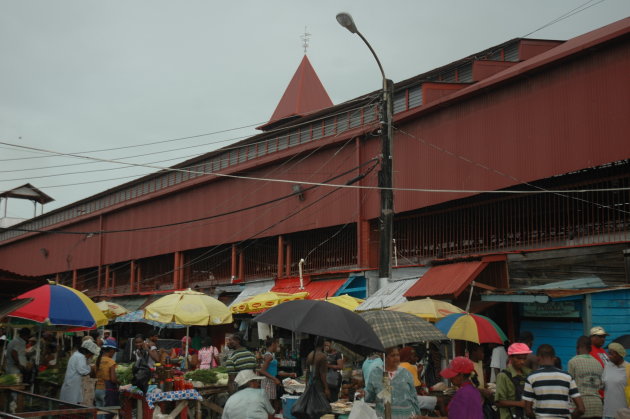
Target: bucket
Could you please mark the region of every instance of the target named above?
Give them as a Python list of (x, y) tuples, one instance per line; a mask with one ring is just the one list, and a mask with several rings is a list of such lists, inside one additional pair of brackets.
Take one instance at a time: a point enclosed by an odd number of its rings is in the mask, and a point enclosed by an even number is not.
[(293, 406), (299, 398), (301, 396), (288, 395), (284, 395), (281, 397), (282, 403), (283, 418), (288, 419), (297, 419), (291, 414), (291, 410)]

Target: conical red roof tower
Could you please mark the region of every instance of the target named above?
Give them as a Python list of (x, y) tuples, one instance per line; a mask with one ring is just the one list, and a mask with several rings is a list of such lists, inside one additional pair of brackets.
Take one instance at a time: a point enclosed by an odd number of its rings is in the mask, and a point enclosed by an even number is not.
[(322, 109), (333, 106), (332, 102), (306, 55), (305, 54), (298, 68), (290, 82), (273, 114), (268, 122), (257, 128), (266, 131), (280, 124)]

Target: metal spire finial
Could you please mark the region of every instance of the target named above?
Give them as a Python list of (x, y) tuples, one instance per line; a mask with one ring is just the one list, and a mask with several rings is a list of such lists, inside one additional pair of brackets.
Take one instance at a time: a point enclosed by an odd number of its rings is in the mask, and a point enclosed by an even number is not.
[(311, 34), (307, 32), (307, 27), (305, 26), (304, 34), (299, 37), (302, 39), (302, 45), (304, 49), (304, 52), (305, 56), (307, 54), (307, 50), (309, 46), (309, 43)]

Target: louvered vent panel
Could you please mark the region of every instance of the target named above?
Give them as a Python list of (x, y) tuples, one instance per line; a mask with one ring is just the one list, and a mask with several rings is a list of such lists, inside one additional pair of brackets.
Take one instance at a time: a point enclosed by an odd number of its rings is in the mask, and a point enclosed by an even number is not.
[(404, 91), (398, 93), (394, 95), (393, 112), (395, 114), (406, 110), (406, 92)]
[(422, 87), (423, 86), (420, 85), (409, 88), (409, 108), (412, 108), (417, 107), (422, 105)]

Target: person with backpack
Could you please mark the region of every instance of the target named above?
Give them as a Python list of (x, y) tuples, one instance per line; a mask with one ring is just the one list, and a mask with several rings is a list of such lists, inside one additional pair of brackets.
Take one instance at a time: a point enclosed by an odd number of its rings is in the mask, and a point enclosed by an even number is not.
[(528, 346), (524, 343), (515, 343), (509, 346), (507, 353), (510, 361), (506, 368), (497, 374), (496, 381), (495, 403), (498, 408), (500, 419), (524, 419), (525, 415), (524, 411), (525, 403), (522, 398), (525, 381), (531, 370), (525, 366), (528, 356), (532, 352)]

